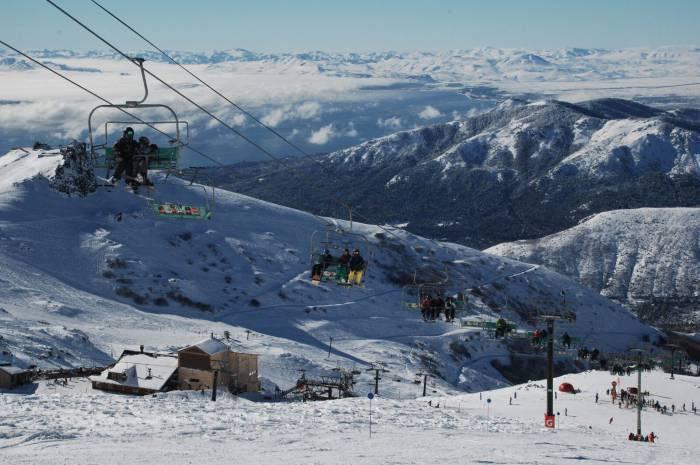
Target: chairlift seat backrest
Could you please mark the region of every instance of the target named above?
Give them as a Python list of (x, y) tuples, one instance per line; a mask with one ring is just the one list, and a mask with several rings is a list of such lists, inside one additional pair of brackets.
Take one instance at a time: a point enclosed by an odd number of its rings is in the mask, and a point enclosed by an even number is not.
[[(159, 147), (154, 153), (147, 155), (149, 170), (161, 170), (174, 169), (177, 167), (178, 159), (178, 147)], [(108, 146), (105, 150), (105, 155), (103, 160), (99, 160), (96, 164), (96, 168), (100, 168), (113, 169), (116, 164), (115, 162), (114, 149)]]

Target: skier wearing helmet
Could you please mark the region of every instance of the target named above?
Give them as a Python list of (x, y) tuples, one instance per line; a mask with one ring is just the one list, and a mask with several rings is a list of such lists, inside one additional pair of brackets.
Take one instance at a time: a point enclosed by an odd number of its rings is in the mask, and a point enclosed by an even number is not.
[(109, 179), (110, 183), (115, 184), (120, 180), (123, 173), (126, 172), (127, 176), (131, 174), (133, 158), (137, 151), (137, 144), (134, 140), (134, 129), (128, 126), (124, 131), (122, 137), (114, 144), (113, 148), (114, 152), (115, 168), (113, 175)]
[(349, 267), (350, 271), (348, 281), (351, 284), (360, 285), (362, 277), (364, 271), (365, 261), (361, 255), (359, 249), (355, 249), (349, 262)]

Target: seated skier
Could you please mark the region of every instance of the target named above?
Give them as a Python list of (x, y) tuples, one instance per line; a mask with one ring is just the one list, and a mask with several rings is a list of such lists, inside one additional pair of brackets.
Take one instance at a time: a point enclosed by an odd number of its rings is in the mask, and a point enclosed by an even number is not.
[(107, 180), (112, 184), (116, 184), (120, 180), (123, 173), (126, 173), (128, 177), (132, 171), (133, 158), (137, 151), (137, 144), (134, 140), (134, 129), (128, 126), (124, 131), (122, 137), (114, 144), (113, 149), (115, 164), (114, 174)]
[(507, 324), (505, 320), (501, 317), (500, 316), (496, 323), (496, 327), (495, 336), (496, 338), (501, 337), (505, 337), (507, 329)]
[(136, 153), (133, 160), (132, 167), (132, 173), (133, 177), (140, 185), (151, 186), (154, 184), (148, 179), (148, 161), (149, 157), (158, 153), (158, 148), (156, 144), (151, 144), (149, 139), (145, 136), (139, 137)]
[(322, 276), (324, 271), (333, 263), (333, 257), (328, 249), (325, 249), (322, 255), (318, 257), (314, 264), (312, 268), (312, 279), (316, 280), (320, 280)]
[(360, 285), (364, 271), (365, 261), (361, 255), (359, 249), (355, 249), (349, 262), (349, 269), (350, 271), (348, 281), (351, 284)]
[(340, 283), (347, 283), (349, 271), (348, 267), (351, 259), (349, 249), (345, 248), (342, 255), (338, 258), (338, 265), (336, 269), (336, 281)]

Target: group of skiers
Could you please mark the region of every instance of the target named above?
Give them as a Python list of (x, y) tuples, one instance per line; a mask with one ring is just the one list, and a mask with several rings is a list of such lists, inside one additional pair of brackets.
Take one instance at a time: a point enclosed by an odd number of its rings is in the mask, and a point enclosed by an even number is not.
[(338, 284), (360, 285), (362, 280), (366, 262), (357, 248), (351, 254), (349, 249), (345, 248), (342, 255), (336, 259), (327, 248), (324, 250), (323, 254), (317, 257), (311, 271), (312, 280), (321, 281), (321, 278), (326, 270), (335, 265), (335, 279)]
[(453, 297), (449, 296), (444, 300), (439, 292), (434, 299), (430, 294), (422, 295), (420, 302), (421, 313), (424, 321), (433, 321), (439, 318), (440, 314), (445, 313), (445, 322), (450, 322), (454, 321), (456, 310), (456, 305)]
[(113, 150), (115, 165), (114, 174), (107, 180), (112, 184), (116, 184), (124, 174), (126, 182), (132, 189), (136, 190), (140, 185), (149, 186), (153, 186), (152, 182), (148, 178), (148, 156), (158, 153), (158, 145), (152, 144), (148, 138), (144, 136), (140, 137), (137, 142), (134, 138), (134, 129), (128, 126), (123, 132), (122, 136), (113, 146)]
[(581, 359), (586, 359), (590, 358), (591, 361), (595, 361), (599, 359), (600, 351), (596, 348), (590, 350), (584, 347), (578, 350), (577, 357)]
[(532, 337), (532, 344), (536, 346), (540, 346), (544, 345), (547, 340), (548, 334), (548, 332), (544, 329), (537, 329), (533, 332)]
[(652, 432), (645, 436), (641, 434), (635, 434), (631, 431), (628, 437), (628, 440), (633, 441), (637, 441), (654, 443), (656, 438), (659, 437)]

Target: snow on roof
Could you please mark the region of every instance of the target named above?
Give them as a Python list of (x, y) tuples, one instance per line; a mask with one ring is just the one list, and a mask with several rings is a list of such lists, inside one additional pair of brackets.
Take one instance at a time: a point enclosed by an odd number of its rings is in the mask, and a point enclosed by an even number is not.
[(3, 371), (11, 375), (24, 373), (29, 371), (15, 366), (0, 366), (0, 371)]
[[(178, 359), (174, 356), (152, 356), (145, 354), (125, 355), (112, 367), (105, 370), (99, 375), (92, 376), (88, 379), (103, 383), (135, 387), (156, 391), (160, 391), (178, 368)], [(122, 380), (112, 379), (109, 378), (109, 373), (122, 373), (126, 374), (126, 379)]]
[(222, 352), (230, 350), (230, 348), (220, 340), (213, 338), (206, 338), (193, 346), (196, 347), (210, 355), (213, 355)]

